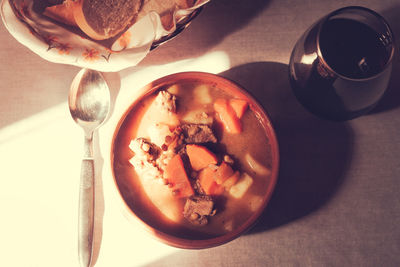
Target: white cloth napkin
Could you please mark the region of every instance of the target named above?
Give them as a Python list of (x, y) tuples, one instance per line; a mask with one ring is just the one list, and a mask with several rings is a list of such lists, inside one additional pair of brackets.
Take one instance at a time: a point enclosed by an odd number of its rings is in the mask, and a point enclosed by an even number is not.
[(198, 9), (210, 0), (198, 0), (194, 6), (185, 10), (175, 10), (173, 17), (173, 27), (168, 30), (164, 28), (161, 22), (159, 14), (152, 12), (143, 17), (130, 28), (116, 41), (107, 47), (99, 43), (88, 39), (62, 26), (42, 15), (37, 13), (32, 9), (34, 0), (3, 0), (1, 4), (1, 15), (5, 26), (10, 33), (15, 39), (46, 60), (56, 63), (68, 64), (81, 67), (89, 68), (105, 72), (115, 72), (138, 64), (150, 51), (153, 43), (162, 38), (174, 33), (177, 28)]

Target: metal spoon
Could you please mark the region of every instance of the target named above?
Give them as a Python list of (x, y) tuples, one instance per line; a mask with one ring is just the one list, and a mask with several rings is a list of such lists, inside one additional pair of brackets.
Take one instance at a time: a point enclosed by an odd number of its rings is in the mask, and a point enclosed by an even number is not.
[(78, 248), (79, 260), (82, 267), (90, 266), (92, 258), (92, 249), (94, 216), (94, 183), (95, 181), (93, 147), (93, 133), (105, 120), (108, 114), (110, 107), (110, 94), (108, 86), (103, 77), (99, 72), (87, 69), (82, 69), (76, 76), (72, 82), (69, 94), (69, 107), (71, 115), (75, 122), (83, 128), (85, 134), (84, 145), (84, 152), (81, 169), (80, 185), (78, 227)]

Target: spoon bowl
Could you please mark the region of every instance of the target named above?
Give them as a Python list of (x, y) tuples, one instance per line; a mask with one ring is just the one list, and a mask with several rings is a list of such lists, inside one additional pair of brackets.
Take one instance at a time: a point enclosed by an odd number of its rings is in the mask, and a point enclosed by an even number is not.
[(76, 76), (71, 84), (68, 101), (71, 115), (75, 122), (83, 128), (85, 134), (84, 143), (84, 151), (81, 169), (79, 201), (78, 232), (78, 251), (80, 264), (82, 267), (90, 266), (92, 257), (92, 251), (94, 216), (94, 190), (95, 178), (93, 148), (93, 133), (106, 120), (110, 107), (110, 94), (108, 86), (100, 72), (83, 68)]
[(99, 72), (87, 69), (82, 69), (76, 76), (72, 82), (69, 97), (69, 106), (72, 117), (78, 125), (79, 125), (87, 132), (93, 131), (103, 123), (108, 115), (110, 104), (110, 95), (108, 86), (103, 77)]

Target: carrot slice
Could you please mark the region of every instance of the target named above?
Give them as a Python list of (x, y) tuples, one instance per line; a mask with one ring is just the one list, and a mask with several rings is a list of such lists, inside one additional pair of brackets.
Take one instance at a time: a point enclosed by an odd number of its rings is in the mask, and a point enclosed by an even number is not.
[(194, 194), (194, 192), (188, 177), (185, 170), (183, 162), (179, 154), (176, 154), (170, 161), (166, 167), (165, 172), (165, 177), (171, 185), (171, 189), (174, 195), (178, 197), (186, 197), (190, 196)]
[(214, 171), (212, 168), (208, 167), (207, 167), (200, 172), (198, 177), (200, 184), (202, 188), (206, 194), (210, 195), (213, 190), (213, 186), (214, 188), (216, 184), (213, 178), (213, 175)]
[(238, 181), (240, 174), (238, 171), (235, 172), (230, 165), (223, 161), (220, 166), (213, 165), (209, 165), (205, 168), (200, 171), (199, 176), (199, 181), (201, 186), (206, 194), (213, 195), (217, 195), (223, 193), (226, 188), (228, 190)]
[(215, 195), (222, 194), (224, 190), (224, 188), (216, 183), (214, 179), (214, 176), (216, 171), (215, 166), (211, 167), (209, 166), (203, 169), (202, 169), (200, 173), (198, 178), (201, 186), (204, 191), (207, 195)]
[(236, 184), (240, 177), (240, 175), (239, 171), (236, 171), (236, 172), (222, 183), (222, 186), (227, 190), (229, 190), (232, 186)]
[(224, 187), (215, 183), (214, 188), (213, 186), (211, 195), (220, 195), (224, 193), (225, 189)]
[(234, 110), (229, 104), (228, 100), (226, 99), (218, 98), (214, 103), (214, 109), (222, 123), (223, 123), (224, 127), (229, 133), (236, 134), (240, 133), (242, 129), (241, 124), (241, 123)]
[(244, 100), (240, 99), (233, 98), (235, 99), (229, 99), (229, 104), (235, 112), (237, 117), (240, 119), (243, 115), (247, 109), (248, 105), (248, 102)]
[(216, 155), (203, 146), (192, 144), (188, 144), (190, 145), (186, 145), (186, 151), (193, 170), (198, 171), (206, 167), (211, 164), (217, 164), (217, 159)]
[(225, 162), (222, 162), (221, 165), (219, 165), (213, 175), (213, 178), (216, 183), (220, 185), (221, 184), (225, 182), (225, 180), (232, 176), (234, 173), (234, 172), (230, 165)]

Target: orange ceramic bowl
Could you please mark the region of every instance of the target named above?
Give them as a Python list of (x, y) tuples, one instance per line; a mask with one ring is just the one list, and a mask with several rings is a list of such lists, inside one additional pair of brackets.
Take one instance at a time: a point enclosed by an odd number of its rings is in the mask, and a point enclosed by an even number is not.
[[(111, 165), (115, 184), (122, 199), (130, 219), (138, 221), (144, 228), (148, 232), (157, 239), (169, 245), (180, 248), (191, 249), (199, 249), (213, 247), (226, 243), (238, 237), (253, 226), (267, 205), (272, 194), (278, 177), (279, 161), (279, 150), (276, 135), (270, 120), (267, 114), (258, 102), (245, 90), (235, 83), (220, 76), (208, 73), (198, 72), (184, 72), (170, 75), (163, 77), (152, 82), (143, 88), (143, 94), (135, 100), (120, 119), (113, 137), (111, 151)], [(254, 114), (261, 125), (269, 141), (270, 146), (271, 161), (269, 181), (266, 186), (261, 198), (261, 203), (255, 211), (249, 216), (247, 220), (238, 227), (229, 232), (216, 236), (211, 237), (207, 236), (183, 237), (172, 232), (169, 232), (148, 222), (143, 214), (144, 210), (140, 211), (134, 208), (129, 203), (133, 200), (127, 198), (126, 185), (122, 176), (117, 169), (122, 165), (127, 166), (130, 162), (122, 162), (118, 159), (123, 152), (120, 145), (123, 131), (127, 128), (129, 123), (129, 118), (135, 107), (140, 104), (142, 99), (148, 96), (167, 85), (178, 84), (183, 82), (190, 82), (208, 84), (221, 89), (233, 97), (247, 100), (249, 107)]]

